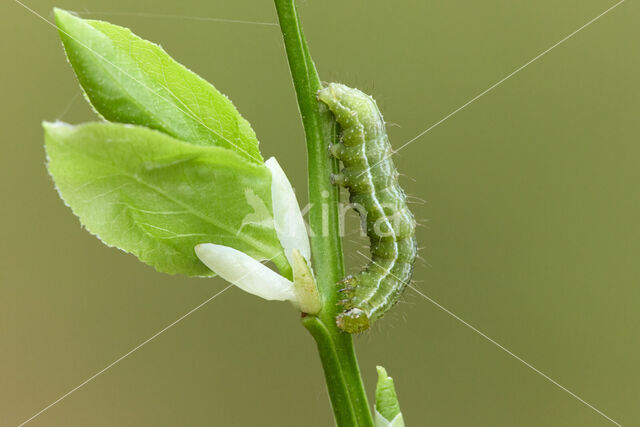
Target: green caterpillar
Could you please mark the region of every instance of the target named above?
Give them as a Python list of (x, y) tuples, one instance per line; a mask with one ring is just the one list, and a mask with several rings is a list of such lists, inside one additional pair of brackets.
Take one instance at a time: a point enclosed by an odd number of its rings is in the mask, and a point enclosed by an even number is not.
[(363, 332), (395, 304), (410, 281), (417, 252), (417, 244), (415, 236), (415, 220), (407, 205), (405, 195), (397, 180), (398, 174), (391, 159), (391, 149), (382, 116), (373, 98), (360, 91), (341, 84), (332, 83), (318, 92), (318, 99), (328, 106), (341, 128), (341, 141), (330, 147), (330, 153), (341, 161), (344, 167), (340, 173), (332, 176), (332, 182), (348, 187), (351, 203), (362, 207), (359, 211), (360, 215), (366, 214), (366, 228), (370, 242), (371, 260), (361, 272), (346, 277), (340, 281), (341, 304), (344, 309), (337, 317), (336, 321), (339, 328), (350, 333)]

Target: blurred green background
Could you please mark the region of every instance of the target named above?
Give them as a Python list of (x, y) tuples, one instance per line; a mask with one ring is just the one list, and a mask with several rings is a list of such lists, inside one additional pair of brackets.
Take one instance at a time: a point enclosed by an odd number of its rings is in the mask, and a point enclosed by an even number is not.
[[(421, 291), (623, 425), (640, 425), (640, 200), (637, 189), (640, 178), (640, 4), (627, 1), (401, 151), (395, 158), (408, 194), (424, 201), (413, 206), (416, 217), (426, 225), (418, 230), (422, 253), (414, 276)], [(191, 279), (164, 275), (89, 235), (59, 199), (46, 170), (40, 121), (58, 119), (73, 123), (96, 119), (81, 96), (54, 29), (12, 0), (1, 1), (2, 154), (0, 158), (0, 426), (16, 426), (226, 286), (221, 279)], [(315, 345), (287, 303), (266, 303), (232, 288), (32, 421), (33, 426), (326, 426), (333, 423)], [(385, 115), (393, 145), (401, 145), (614, 4), (603, 0), (459, 1), (301, 1), (300, 9), (310, 45), (322, 78), (359, 87), (376, 98)], [(408, 426), (605, 426), (613, 424), (411, 290), (403, 299), (372, 331), (356, 338), (361, 365), (371, 396), (376, 364), (383, 364), (395, 379)], [(276, 155), (306, 202), (303, 135), (280, 36), (277, 27), (137, 15), (152, 14), (276, 22), (273, 2), (263, 0), (165, 1), (23, 0), (49, 20), (53, 5), (133, 28), (142, 37), (161, 43), (171, 55), (228, 94), (257, 131), (265, 157)], [(355, 251), (366, 250), (351, 218), (346, 258), (352, 272), (365, 261)]]

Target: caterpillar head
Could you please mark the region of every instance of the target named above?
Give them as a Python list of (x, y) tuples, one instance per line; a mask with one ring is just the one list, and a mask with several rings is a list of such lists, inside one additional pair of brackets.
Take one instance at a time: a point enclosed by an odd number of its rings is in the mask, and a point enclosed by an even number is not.
[(337, 326), (342, 330), (351, 334), (363, 332), (365, 330), (369, 328), (369, 319), (366, 313), (362, 310), (358, 308), (352, 308), (340, 314), (336, 317)]

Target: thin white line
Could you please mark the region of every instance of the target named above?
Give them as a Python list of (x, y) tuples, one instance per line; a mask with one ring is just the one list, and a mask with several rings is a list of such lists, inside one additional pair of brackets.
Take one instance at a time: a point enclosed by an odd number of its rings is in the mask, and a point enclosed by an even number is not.
[(423, 293), (412, 285), (407, 285), (412, 289), (433, 304), (484, 338), (511, 356), (561, 389), (614, 424), (621, 427), (623, 426), (595, 407), (565, 387), (518, 356), (494, 340), (447, 309), (434, 300)]
[[(437, 307), (490, 342), (508, 354), (564, 391), (617, 426), (623, 426), (595, 407), (538, 369), (515, 354), (511, 351), (494, 340), (437, 302), (410, 284), (408, 286)], [(384, 268), (371, 259), (360, 251), (358, 253), (373, 263), (382, 268)], [(391, 274), (394, 277), (399, 280), (395, 275)]]
[(21, 423), (18, 427), (22, 427), (73, 393), (84, 386), (109, 369), (160, 335), (211, 301), (233, 286), (234, 285), (229, 285), (223, 289), (194, 308), (138, 345), (87, 379), (38, 412), (28, 419)]
[(56, 119), (56, 122), (60, 120), (66, 115), (82, 92), (78, 91), (69, 102), (65, 108)]
[(221, 18), (204, 17), (181, 15), (173, 15), (138, 12), (101, 12), (85, 11), (83, 12), (75, 12), (80, 15), (92, 15), (115, 16), (122, 16), (143, 17), (154, 18), (177, 19), (211, 22), (246, 24), (269, 26), (278, 26), (278, 23), (241, 20)]
[(572, 37), (576, 34), (590, 25), (605, 15), (624, 2), (626, 0), (621, 0), (585, 24), (550, 47), (523, 65), (476, 96), (429, 127), (401, 146), (397, 149), (394, 149), (392, 153), (381, 160), (372, 167), (374, 167), (385, 160), (385, 159), (398, 152), (456, 114), (463, 109), (480, 98), (519, 72), (549, 52)]
[(621, 0), (576, 30), (559, 41), (517, 69), (464, 104), (416, 136), (396, 150), (396, 152), (402, 149), (434, 128), (484, 95), (528, 66), (558, 46), (605, 15), (624, 2), (626, 0)]
[[(127, 76), (158, 97), (176, 108), (199, 123), (211, 132), (230, 144), (247, 155), (251, 158), (261, 163), (262, 161), (249, 153), (245, 150), (212, 129), (208, 126), (200, 119), (196, 115), (181, 108), (176, 104), (167, 99), (127, 72), (113, 63), (103, 56), (79, 40), (75, 38), (35, 11), (23, 3), (19, 0), (13, 0), (17, 3), (30, 12), (35, 15), (54, 28), (63, 33), (68, 37), (88, 50)], [(170, 89), (163, 85), (159, 84), (164, 89), (173, 94)], [(174, 95), (177, 101), (183, 104), (183, 102)]]

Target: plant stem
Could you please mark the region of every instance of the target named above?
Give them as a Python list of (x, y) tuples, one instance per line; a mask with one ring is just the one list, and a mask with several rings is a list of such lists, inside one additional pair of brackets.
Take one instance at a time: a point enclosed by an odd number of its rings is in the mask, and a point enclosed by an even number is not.
[(344, 275), (344, 265), (338, 213), (339, 203), (339, 189), (330, 183), (330, 173), (338, 171), (338, 163), (328, 155), (328, 147), (336, 138), (336, 124), (329, 110), (317, 101), (316, 94), (322, 87), (317, 71), (310, 55), (302, 29), (294, 0), (275, 0), (276, 7), (305, 133), (307, 147), (310, 209), (309, 218), (313, 256), (313, 264), (320, 293), (323, 299), (323, 309), (319, 315), (303, 317), (303, 324), (310, 332), (316, 341), (324, 371), (330, 398), (338, 426), (374, 426), (360, 373), (351, 336), (339, 330), (334, 322), (338, 310), (336, 284)]

